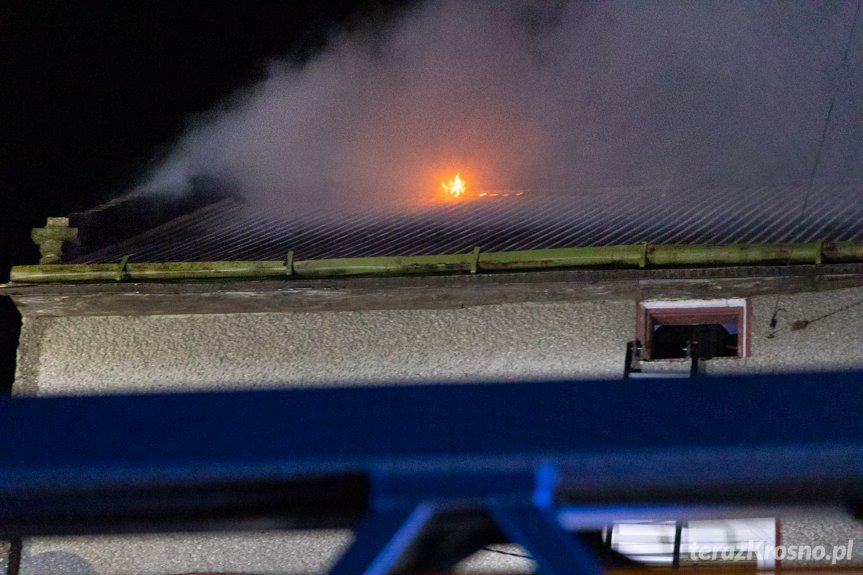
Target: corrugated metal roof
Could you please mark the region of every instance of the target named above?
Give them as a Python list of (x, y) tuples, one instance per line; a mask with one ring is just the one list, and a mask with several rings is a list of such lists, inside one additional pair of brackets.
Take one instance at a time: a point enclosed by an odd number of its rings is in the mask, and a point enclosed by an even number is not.
[(302, 212), (294, 213), (254, 211), (235, 199), (224, 199), (124, 241), (87, 253), (85, 249), (67, 263), (113, 263), (128, 255), (131, 262), (242, 260), (280, 260), (292, 249), (297, 259), (468, 253), (477, 245), (484, 251), (501, 251), (646, 243), (659, 244), (718, 244), (863, 240), (863, 183), (811, 188), (805, 186), (676, 190), (637, 188), (589, 193), (524, 192), (521, 196), (485, 197), (409, 211)]

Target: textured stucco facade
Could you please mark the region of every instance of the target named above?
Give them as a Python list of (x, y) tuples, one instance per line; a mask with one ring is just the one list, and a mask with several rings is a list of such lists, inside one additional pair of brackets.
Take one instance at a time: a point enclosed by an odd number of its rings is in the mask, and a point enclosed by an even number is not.
[[(622, 375), (625, 343), (635, 337), (635, 303), (632, 299), (607, 301), (503, 304), (452, 309), (437, 309), (187, 315), (26, 317), (22, 330), (15, 393), (40, 395), (254, 388), (293, 386), (529, 379), (540, 378), (618, 378)], [(775, 296), (751, 297), (751, 356), (743, 359), (715, 359), (705, 363), (706, 373), (747, 373), (861, 368), (863, 343), (863, 287), (782, 296), (779, 301), (778, 324), (771, 338), (770, 320), (777, 302)], [(791, 330), (792, 322), (810, 321), (804, 329)], [(680, 369), (679, 364), (667, 364), (666, 369)], [(651, 369), (664, 368), (656, 362)]]
[[(626, 341), (635, 338), (636, 299), (632, 297), (597, 297), (583, 300), (393, 309), (363, 309), (201, 314), (118, 315), (24, 315), (15, 392), (24, 395), (89, 394), (334, 385), (354, 385), (565, 378), (621, 379)], [(57, 572), (89, 574), (152, 574), (215, 570), (263, 573), (307, 573), (323, 571), (350, 539), (349, 532), (269, 534), (61, 538), (31, 539), (24, 544), (22, 575), (44, 575)], [(863, 369), (863, 287), (781, 294), (751, 296), (751, 356), (743, 359), (715, 359), (703, 363), (706, 374)], [(830, 544), (855, 539), (854, 559), (863, 563), (863, 530), (858, 522), (843, 519), (824, 522), (789, 519), (783, 522), (783, 544)], [(530, 563), (494, 555), (515, 571), (530, 569)], [(651, 370), (687, 370), (688, 363), (654, 363)], [(705, 293), (699, 297), (737, 297), (742, 294), (730, 291)], [(775, 309), (779, 320), (774, 331), (769, 324)], [(473, 562), (477, 570), (489, 569), (489, 562)], [(791, 330), (792, 323), (806, 321), (806, 328)]]
[(562, 377), (612, 377), (620, 374), (625, 341), (632, 338), (633, 305), (629, 302), (497, 305), (461, 309), (352, 311), (297, 313), (175, 316), (38, 318), (24, 323), (24, 337), (33, 342), (33, 356), (26, 358), (24, 349), (19, 362), (18, 393), (56, 394), (284, 386), (341, 385)]

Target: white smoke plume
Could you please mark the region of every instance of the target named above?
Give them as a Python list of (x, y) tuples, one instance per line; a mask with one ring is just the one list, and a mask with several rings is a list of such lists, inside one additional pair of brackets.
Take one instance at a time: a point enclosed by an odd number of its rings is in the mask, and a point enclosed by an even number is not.
[[(317, 207), (418, 205), (438, 192), (441, 181), (460, 171), (471, 187), (486, 189), (553, 189), (584, 193), (594, 187), (646, 185), (675, 187), (780, 184), (808, 179), (832, 97), (835, 104), (818, 173), (821, 179), (863, 178), (863, 31), (860, 25), (849, 42), (856, 5), (850, 2), (583, 2), (430, 0), (417, 6), (376, 34), (357, 32), (333, 38), (325, 50), (301, 66), (283, 62), (272, 63), (266, 78), (205, 118), (198, 118), (138, 189), (182, 192), (199, 176), (224, 180), (253, 205), (299, 210)], [(839, 68), (847, 46), (847, 63)]]

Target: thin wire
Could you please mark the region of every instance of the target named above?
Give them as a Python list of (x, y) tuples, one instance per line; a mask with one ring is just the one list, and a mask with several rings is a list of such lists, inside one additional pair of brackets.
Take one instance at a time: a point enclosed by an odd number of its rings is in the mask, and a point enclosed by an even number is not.
[(500, 554), (510, 556), (527, 559), (534, 560), (534, 558), (528, 555), (510, 552), (505, 551), (488, 547), (482, 547), (481, 550)]
[[(824, 146), (835, 104), (837, 88), (834, 86), (816, 153), (800, 213), (796, 222), (792, 229), (798, 229), (803, 221), (819, 165), (820, 165)], [(858, 0), (849, 34), (840, 64), (837, 71), (837, 78), (845, 68), (851, 46), (854, 36), (861, 7), (863, 0)], [(770, 331), (768, 338), (774, 337), (781, 294), (777, 293), (769, 326)], [(791, 253), (787, 265), (791, 263)]]
[(847, 311), (855, 307), (863, 304), (863, 299), (857, 301), (839, 308), (810, 320), (803, 320), (795, 321), (792, 325), (792, 331), (802, 329), (813, 323), (824, 319), (845, 311)]

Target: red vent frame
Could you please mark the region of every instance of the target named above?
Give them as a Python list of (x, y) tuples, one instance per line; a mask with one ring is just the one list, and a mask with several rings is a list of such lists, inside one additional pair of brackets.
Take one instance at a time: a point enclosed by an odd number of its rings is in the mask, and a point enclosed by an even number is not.
[(718, 323), (736, 323), (738, 327), (738, 339), (737, 358), (749, 357), (751, 353), (750, 345), (751, 337), (751, 308), (749, 299), (739, 298), (699, 300), (650, 300), (637, 302), (636, 327), (636, 339), (642, 342), (643, 350), (643, 359), (650, 360), (653, 328), (654, 323), (666, 325), (694, 325)]

